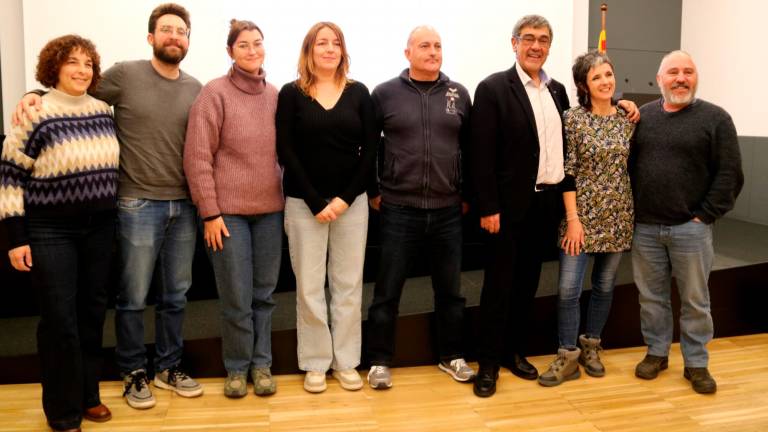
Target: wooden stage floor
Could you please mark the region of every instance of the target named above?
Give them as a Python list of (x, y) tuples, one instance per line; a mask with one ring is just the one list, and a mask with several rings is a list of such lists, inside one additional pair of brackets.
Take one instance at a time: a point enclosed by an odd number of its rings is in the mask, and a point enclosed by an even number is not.
[[(433, 366), (393, 369), (394, 386), (391, 390), (377, 391), (366, 386), (358, 392), (346, 392), (330, 377), (327, 392), (315, 396), (302, 389), (303, 375), (278, 375), (278, 393), (263, 399), (250, 393), (244, 399), (232, 400), (223, 397), (223, 379), (203, 379), (205, 394), (200, 398), (186, 399), (162, 390), (154, 390), (158, 403), (152, 410), (140, 411), (129, 408), (121, 398), (120, 382), (102, 382), (102, 399), (113, 411), (113, 420), (103, 424), (83, 422), (84, 431), (300, 431), (486, 431), (648, 431), (749, 432), (768, 431), (768, 333), (714, 340), (710, 345), (710, 369), (719, 384), (716, 395), (695, 394), (682, 376), (682, 361), (678, 344), (673, 345), (669, 369), (652, 382), (634, 378), (634, 366), (644, 356), (644, 348), (608, 350), (602, 354), (608, 373), (604, 378), (592, 378), (583, 373), (581, 379), (552, 388), (545, 388), (502, 371), (496, 396), (486, 399), (474, 397), (470, 384), (459, 384)], [(0, 385), (0, 431), (47, 431), (41, 408), (39, 384)], [(530, 358), (542, 372), (551, 360), (550, 356)]]

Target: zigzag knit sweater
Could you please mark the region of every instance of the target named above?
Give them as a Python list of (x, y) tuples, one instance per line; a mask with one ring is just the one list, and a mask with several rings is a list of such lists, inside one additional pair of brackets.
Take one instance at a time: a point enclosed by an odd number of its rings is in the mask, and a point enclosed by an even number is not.
[(25, 218), (34, 216), (51, 217), (86, 215), (116, 208), (119, 147), (111, 111), (107, 104), (88, 95), (72, 96), (54, 89), (44, 96), (41, 111), (35, 113), (31, 123), (14, 127), (4, 143), (0, 163), (0, 218), (7, 228), (11, 248), (29, 243), (25, 225)]

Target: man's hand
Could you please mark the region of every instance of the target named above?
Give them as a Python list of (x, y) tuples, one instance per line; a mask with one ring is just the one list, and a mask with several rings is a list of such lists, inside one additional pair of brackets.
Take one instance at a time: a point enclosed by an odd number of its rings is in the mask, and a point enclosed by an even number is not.
[(377, 211), (380, 211), (381, 202), (382, 200), (381, 195), (378, 195), (372, 198), (369, 198), (369, 203), (370, 207)]
[(26, 122), (25, 117), (31, 121), (33, 118), (33, 113), (40, 111), (42, 104), (42, 97), (35, 93), (26, 93), (17, 105), (16, 109), (12, 116), (12, 125), (17, 126), (22, 125)]
[(11, 264), (16, 270), (20, 271), (29, 272), (32, 266), (32, 258), (31, 249), (29, 245), (24, 245), (11, 249), (8, 253)]
[(492, 234), (498, 233), (500, 229), (500, 212), (492, 215), (486, 216), (480, 218), (480, 222), (481, 228)]
[(634, 123), (638, 123), (640, 120), (640, 114), (639, 110), (637, 106), (633, 101), (627, 100), (618, 100), (618, 106), (627, 111), (627, 119)]

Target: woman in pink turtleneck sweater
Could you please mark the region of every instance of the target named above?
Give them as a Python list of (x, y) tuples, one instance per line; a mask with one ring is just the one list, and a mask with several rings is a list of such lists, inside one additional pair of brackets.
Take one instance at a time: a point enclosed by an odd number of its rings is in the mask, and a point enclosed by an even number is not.
[(250, 371), (256, 395), (269, 395), (277, 390), (271, 374), (271, 315), (275, 305), (272, 295), (277, 283), (280, 269), (284, 201), (281, 184), (281, 171), (276, 154), (275, 115), (278, 93), (275, 87), (265, 81), (263, 34), (253, 22), (232, 19), (226, 50), (235, 63), (226, 75), (211, 81), (203, 88), (190, 111), (184, 153), (184, 168), (192, 198), (203, 221), (206, 249), (212, 263), (221, 304), (223, 359), (228, 375), (225, 381), (225, 396), (242, 397), (247, 394), (247, 376)]

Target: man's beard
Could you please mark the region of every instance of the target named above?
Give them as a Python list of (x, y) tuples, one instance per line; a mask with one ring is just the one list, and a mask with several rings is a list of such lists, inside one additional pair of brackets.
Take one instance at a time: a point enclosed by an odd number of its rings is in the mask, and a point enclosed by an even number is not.
[[(185, 57), (188, 50), (178, 45), (174, 45), (158, 46), (156, 43), (153, 47), (153, 52), (155, 57), (162, 62), (169, 64), (176, 65), (180, 63)], [(172, 46), (178, 47), (181, 53), (175, 54), (170, 53), (165, 49)]]
[(668, 90), (663, 87), (661, 88), (662, 94), (664, 101), (672, 105), (687, 105), (691, 103), (695, 97), (696, 91), (696, 87), (692, 87), (688, 86), (688, 92), (684, 95), (679, 95), (675, 94), (672, 90), (673, 90), (681, 85), (676, 85)]

